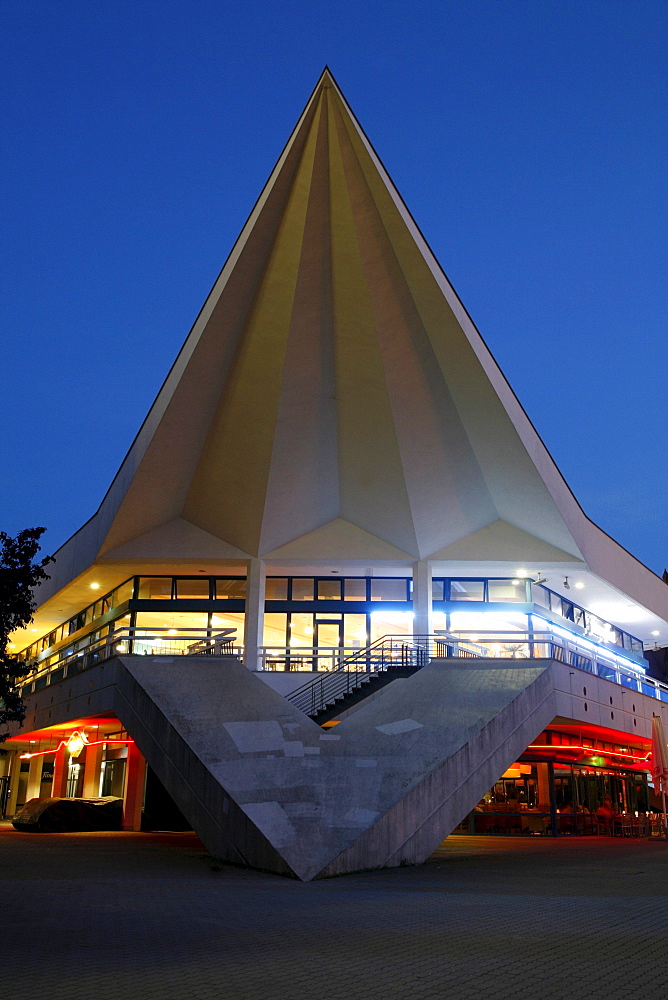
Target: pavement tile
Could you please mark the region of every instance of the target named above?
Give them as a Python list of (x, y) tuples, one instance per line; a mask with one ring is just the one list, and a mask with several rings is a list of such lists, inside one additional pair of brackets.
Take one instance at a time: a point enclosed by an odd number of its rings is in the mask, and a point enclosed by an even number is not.
[(497, 1000), (667, 1000), (668, 964), (664, 942), (668, 939), (668, 843), (600, 838), (561, 839), (450, 838), (426, 866), (365, 873), (308, 884), (226, 866), (210, 858), (194, 834), (21, 834), (0, 823), (0, 880), (3, 886), (2, 953), (12, 957), (13, 994), (33, 1000), (255, 1000), (391, 1000), (478, 1000), (487, 994)]

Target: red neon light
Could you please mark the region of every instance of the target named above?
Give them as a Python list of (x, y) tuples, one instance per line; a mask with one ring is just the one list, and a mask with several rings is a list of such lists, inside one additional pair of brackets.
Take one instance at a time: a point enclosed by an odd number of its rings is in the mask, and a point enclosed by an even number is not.
[(589, 756), (615, 756), (643, 762), (647, 764), (651, 756), (651, 750), (644, 757), (640, 757), (627, 753), (623, 753), (605, 750), (598, 750), (594, 748), (575, 745), (569, 745), (551, 744), (549, 745), (529, 745), (526, 750), (555, 750), (564, 751), (568, 750), (579, 751), (587, 751)]
[[(20, 755), (20, 759), (29, 759), (36, 756), (45, 755), (58, 752), (61, 748), (69, 743), (69, 737), (68, 740), (61, 740), (57, 747), (43, 751), (33, 752), (28, 752)], [(86, 742), (83, 746), (92, 746), (107, 743), (116, 743), (127, 744), (134, 743), (134, 740), (130, 739), (105, 739), (96, 741)]]

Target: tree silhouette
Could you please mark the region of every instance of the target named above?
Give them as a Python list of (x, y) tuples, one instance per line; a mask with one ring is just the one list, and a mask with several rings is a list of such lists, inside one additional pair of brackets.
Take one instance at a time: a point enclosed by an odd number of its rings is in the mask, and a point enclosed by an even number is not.
[[(16, 629), (26, 627), (32, 620), (37, 605), (32, 590), (38, 583), (49, 578), (44, 567), (54, 559), (48, 556), (36, 563), (35, 558), (40, 549), (39, 540), (46, 529), (40, 527), (21, 530), (14, 539), (4, 532), (0, 532), (0, 728), (11, 722), (22, 723), (25, 717), (25, 707), (17, 684), (25, 672), (25, 665), (8, 651), (10, 634)], [(9, 731), (0, 731), (0, 743), (8, 737)]]

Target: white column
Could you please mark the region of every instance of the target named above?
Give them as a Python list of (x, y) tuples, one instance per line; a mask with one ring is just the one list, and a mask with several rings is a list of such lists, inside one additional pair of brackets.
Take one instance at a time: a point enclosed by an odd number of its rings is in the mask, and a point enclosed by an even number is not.
[(26, 799), (26, 803), (33, 798), (39, 798), (41, 789), (42, 767), (44, 759), (43, 755), (30, 758), (30, 765), (28, 779), (28, 785)]
[(94, 798), (100, 796), (100, 778), (104, 747), (100, 742), (94, 745), (86, 747), (86, 755), (84, 767), (83, 796)]
[(413, 628), (413, 635), (429, 635), (433, 634), (432, 597), (432, 566), (425, 560), (421, 560), (413, 564), (413, 611), (414, 615)]
[(16, 813), (20, 779), (21, 765), (20, 752), (13, 752), (9, 771), (10, 777), (10, 795), (8, 800), (6, 813), (9, 818)]
[(255, 670), (259, 668), (258, 655), (258, 648), (263, 645), (264, 614), (266, 582), (266, 565), (261, 559), (250, 559), (248, 566), (245, 623), (245, 664), (249, 670)]

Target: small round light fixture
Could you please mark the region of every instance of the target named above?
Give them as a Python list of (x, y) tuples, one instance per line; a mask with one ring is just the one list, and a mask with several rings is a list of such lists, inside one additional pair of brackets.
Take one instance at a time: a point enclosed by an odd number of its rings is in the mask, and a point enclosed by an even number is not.
[(652, 636), (658, 637), (660, 634), (661, 633), (657, 630), (655, 630), (651, 632)]
[(574, 583), (574, 587), (577, 589), (584, 589), (585, 585), (582, 581), (578, 581)]
[(94, 590), (100, 589), (100, 584), (96, 582), (94, 582), (90, 584), (90, 588)]
[(518, 569), (515, 575), (519, 578), (526, 578), (529, 572), (525, 569)]

